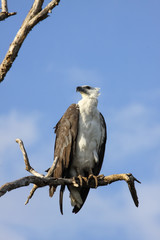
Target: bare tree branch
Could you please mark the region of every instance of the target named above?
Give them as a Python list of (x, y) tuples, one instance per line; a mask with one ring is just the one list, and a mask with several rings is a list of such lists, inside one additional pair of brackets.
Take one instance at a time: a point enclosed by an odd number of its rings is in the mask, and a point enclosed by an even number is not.
[(9, 13), (8, 11), (7, 0), (1, 0), (1, 7), (2, 11), (0, 13), (0, 21), (5, 20), (7, 18), (16, 14), (16, 12), (13, 12)]
[[(22, 140), (20, 139), (16, 139), (17, 144), (18, 143), (23, 155), (24, 160), (26, 168), (25, 169), (29, 172), (35, 176), (42, 178), (44, 177), (46, 178), (51, 176), (52, 175), (55, 168), (57, 164), (58, 158), (56, 158), (53, 162), (52, 166), (51, 167), (45, 176), (39, 173), (32, 168), (29, 162), (28, 156), (26, 151)], [(32, 197), (35, 192), (40, 186), (37, 186), (35, 183), (33, 187), (34, 188), (32, 188), (28, 197), (25, 203), (25, 205), (27, 204)]]
[(36, 24), (45, 19), (49, 16), (48, 13), (50, 13), (53, 8), (57, 6), (60, 1), (61, 0), (52, 0), (43, 10), (42, 7), (44, 0), (34, 0), (34, 2), (30, 10), (23, 23), (21, 27), (17, 33), (13, 41), (10, 46), (8, 51), (5, 57), (0, 66), (0, 82), (2, 82), (7, 73), (10, 69), (14, 61), (18, 55), (18, 53), (21, 47), (23, 42), (27, 36), (28, 34)]
[[(52, 185), (56, 186), (61, 185), (72, 185), (76, 187), (80, 186), (79, 178), (73, 178), (69, 179), (65, 178), (58, 178), (56, 179), (52, 177), (43, 178), (35, 176), (27, 176), (5, 184), (0, 187), (0, 197), (12, 190), (22, 187), (27, 186), (30, 184), (34, 184), (38, 186), (38, 187), (42, 187)], [(98, 187), (100, 186), (104, 186), (110, 184), (114, 182), (123, 180), (127, 182), (134, 202), (137, 208), (139, 204), (137, 195), (136, 190), (134, 185), (134, 181), (137, 181), (132, 174), (112, 174), (114, 175), (106, 176), (100, 175), (97, 177), (98, 181)], [(94, 183), (90, 182), (86, 183), (84, 181), (81, 187), (91, 188), (95, 188)]]
[[(52, 174), (56, 166), (58, 160), (57, 158), (54, 160), (52, 165), (50, 169), (46, 175), (41, 174), (34, 170), (31, 166), (22, 140), (18, 139), (16, 139), (16, 141), (19, 145), (23, 155), (26, 168), (26, 170), (33, 174), (35, 176), (30, 176), (24, 177), (15, 181), (7, 183), (0, 187), (0, 197), (12, 190), (22, 187), (27, 186), (30, 184), (34, 184), (34, 185), (29, 195), (25, 204), (27, 204), (33, 195), (36, 189), (41, 187), (53, 185), (55, 186), (62, 185), (72, 185), (75, 187), (95, 188), (95, 184), (92, 180), (87, 182), (83, 181), (81, 182), (79, 178), (73, 178), (69, 179), (65, 178), (56, 178), (50, 177)], [(128, 185), (131, 195), (136, 206), (138, 207), (139, 204), (134, 182), (136, 181), (140, 183), (131, 173), (127, 174), (115, 174), (108, 176), (101, 175), (97, 176), (98, 183), (98, 187), (100, 186), (104, 186), (112, 183), (118, 181), (125, 180)]]
[(24, 169), (26, 170), (32, 174), (39, 177), (43, 177), (45, 175), (40, 174), (33, 169), (30, 165), (27, 153), (24, 147), (23, 141), (19, 139), (16, 139), (16, 141), (19, 145), (23, 155), (26, 168)]

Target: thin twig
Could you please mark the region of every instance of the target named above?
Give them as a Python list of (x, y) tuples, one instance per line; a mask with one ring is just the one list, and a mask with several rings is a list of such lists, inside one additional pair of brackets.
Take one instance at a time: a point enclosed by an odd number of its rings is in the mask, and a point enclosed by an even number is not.
[(43, 177), (45, 176), (41, 174), (34, 170), (31, 166), (29, 162), (28, 156), (26, 151), (24, 147), (23, 141), (20, 139), (16, 139), (16, 141), (19, 145), (22, 152), (26, 168), (25, 169), (32, 174), (39, 177)]
[(25, 204), (26, 206), (29, 202), (29, 201), (33, 196), (35, 192), (39, 187), (35, 184), (34, 185), (31, 190), (29, 196), (28, 196), (26, 201)]
[(45, 177), (49, 177), (53, 175), (53, 173), (58, 161), (58, 157), (57, 156), (54, 160), (52, 165), (51, 168), (50, 168), (45, 176)]

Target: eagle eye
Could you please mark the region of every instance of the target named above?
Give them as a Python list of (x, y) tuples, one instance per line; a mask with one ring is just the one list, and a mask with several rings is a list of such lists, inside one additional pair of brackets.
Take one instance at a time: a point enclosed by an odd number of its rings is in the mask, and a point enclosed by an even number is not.
[(86, 86), (86, 89), (90, 90), (92, 88), (90, 86)]

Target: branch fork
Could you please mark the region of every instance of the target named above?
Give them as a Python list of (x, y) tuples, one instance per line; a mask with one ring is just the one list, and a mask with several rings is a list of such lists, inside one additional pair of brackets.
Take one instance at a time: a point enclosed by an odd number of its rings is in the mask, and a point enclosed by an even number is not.
[[(33, 175), (25, 177), (24, 177), (15, 181), (7, 183), (0, 187), (0, 197), (7, 193), (7, 192), (24, 186), (28, 186), (30, 183), (34, 184), (26, 201), (25, 204), (27, 204), (32, 197), (36, 190), (38, 188), (51, 185), (56, 185), (54, 186), (63, 185), (71, 185), (75, 187), (95, 188), (95, 184), (94, 181), (80, 181), (79, 177), (67, 179), (68, 178), (57, 178), (51, 177), (58, 161), (58, 157), (54, 160), (52, 165), (46, 175), (41, 174), (34, 170), (31, 166), (29, 161), (28, 156), (26, 151), (22, 140), (16, 138), (16, 142), (20, 145), (19, 146), (23, 155), (25, 165), (25, 169)], [(137, 208), (139, 204), (138, 199), (137, 193), (135, 187), (135, 181), (139, 183), (140, 183), (131, 173), (125, 174), (126, 173), (122, 174), (115, 174), (107, 176), (101, 175), (97, 176), (97, 186), (104, 186), (110, 184), (114, 182), (123, 180), (127, 183), (133, 200)]]

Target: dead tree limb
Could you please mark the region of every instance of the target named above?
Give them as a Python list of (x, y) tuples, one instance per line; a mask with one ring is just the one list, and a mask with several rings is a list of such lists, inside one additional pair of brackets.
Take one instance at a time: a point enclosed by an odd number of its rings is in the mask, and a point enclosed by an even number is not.
[[(20, 139), (16, 139), (17, 144), (18, 143), (23, 155), (24, 160), (26, 168), (24, 169), (26, 170), (35, 176), (42, 178), (44, 177), (46, 178), (51, 176), (52, 175), (57, 163), (58, 158), (56, 158), (53, 162), (52, 166), (51, 167), (45, 176), (39, 173), (32, 168), (29, 162), (28, 156), (26, 151), (22, 140)], [(34, 184), (33, 188), (32, 188), (28, 197), (25, 203), (25, 205), (27, 204), (32, 197), (34, 193), (37, 189), (37, 188), (41, 187), (41, 186)]]
[(15, 15), (16, 13), (17, 12), (13, 12), (9, 13), (8, 11), (7, 0), (1, 0), (1, 9), (2, 9), (0, 13), (0, 21), (2, 21), (11, 16)]
[[(34, 170), (30, 165), (26, 150), (25, 149), (22, 140), (18, 139), (16, 139), (16, 141), (19, 145), (22, 152), (26, 168), (26, 170), (30, 172), (34, 176), (27, 176), (19, 179), (12, 182), (7, 183), (0, 187), (0, 197), (12, 190), (32, 184), (34, 184), (34, 185), (27, 200), (25, 204), (27, 204), (37, 188), (53, 185), (55, 186), (62, 185), (72, 185), (75, 187), (95, 188), (95, 183), (91, 181), (85, 182), (87, 181), (80, 182), (80, 178), (69, 178), (71, 179), (63, 178), (55, 178), (51, 177), (56, 166), (57, 162), (58, 159), (55, 159), (50, 169), (46, 175), (41, 174)], [(139, 204), (138, 199), (137, 193), (135, 187), (135, 182), (136, 180), (139, 184), (140, 182), (130, 173), (128, 174), (115, 174), (107, 176), (101, 175), (97, 176), (98, 183), (98, 187), (100, 186), (104, 186), (112, 183), (118, 181), (125, 180), (128, 185), (131, 195), (136, 206), (138, 207)]]
[(23, 23), (21, 27), (17, 33), (14, 39), (9, 48), (8, 52), (7, 52), (5, 57), (0, 66), (0, 81), (1, 83), (4, 79), (7, 73), (10, 69), (14, 61), (18, 55), (18, 53), (21, 47), (23, 42), (27, 36), (28, 34), (36, 24), (45, 19), (48, 17), (51, 10), (59, 4), (60, 0), (52, 0), (47, 6), (42, 9), (42, 6), (44, 2), (44, 0), (34, 0), (34, 2), (30, 10)]
[(44, 177), (44, 175), (40, 174), (33, 169), (30, 165), (27, 153), (24, 147), (23, 141), (19, 139), (16, 139), (16, 141), (19, 145), (22, 152), (26, 168), (24, 169), (27, 171), (36, 176), (40, 177)]

